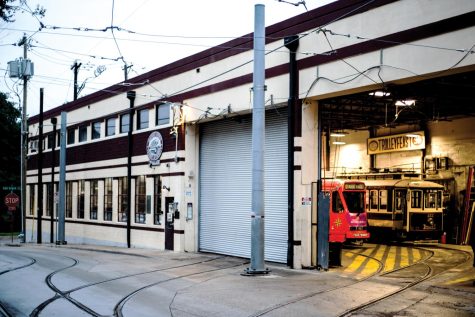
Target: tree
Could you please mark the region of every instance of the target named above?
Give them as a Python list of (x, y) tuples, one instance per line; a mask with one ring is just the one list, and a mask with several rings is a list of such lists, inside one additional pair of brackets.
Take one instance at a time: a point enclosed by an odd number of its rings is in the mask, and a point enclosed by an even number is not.
[(8, 95), (0, 91), (0, 174), (0, 184), (2, 185), (19, 184), (20, 178), (20, 143), (21, 127), (20, 118), (21, 114), (12, 102), (8, 100)]
[[(28, 5), (27, 0), (4, 0), (0, 0), (0, 19), (6, 22), (12, 22), (16, 21), (13, 18), (17, 10), (25, 11), (29, 13), (34, 16), (44, 17), (46, 11), (42, 6), (37, 5), (33, 11)], [(18, 1), (18, 4), (15, 3)]]

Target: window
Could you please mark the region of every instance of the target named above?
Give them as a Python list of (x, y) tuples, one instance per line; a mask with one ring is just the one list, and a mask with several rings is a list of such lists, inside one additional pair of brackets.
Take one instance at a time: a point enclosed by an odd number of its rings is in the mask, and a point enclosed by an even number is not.
[(87, 125), (84, 125), (79, 127), (79, 142), (83, 142), (87, 141)]
[(340, 213), (344, 211), (344, 208), (342, 203), (341, 198), (338, 191), (333, 191), (332, 194), (332, 211), (336, 213)]
[(118, 202), (118, 221), (121, 222), (126, 222), (127, 220), (128, 206), (128, 188), (127, 177), (122, 177), (118, 179), (119, 183)]
[(442, 198), (442, 193), (440, 190), (432, 189), (427, 189), (425, 192), (425, 208), (440, 208), (441, 206)]
[(85, 182), (84, 180), (80, 180), (79, 182), (78, 180), (77, 197), (77, 218), (82, 219), (84, 218), (85, 206)]
[(30, 141), (30, 152), (32, 153), (36, 153), (38, 149), (38, 140), (32, 140), (34, 141)]
[(346, 202), (347, 207), (350, 213), (363, 213), (364, 211), (364, 192), (357, 192), (343, 191), (343, 196)]
[(158, 225), (162, 224), (160, 222), (160, 215), (162, 215), (163, 214), (161, 202), (161, 190), (162, 188), (160, 176), (155, 176), (154, 179), (154, 224)]
[(417, 190), (413, 190), (415, 191), (411, 191), (411, 208), (415, 208), (419, 209), (421, 208), (422, 192), (423, 191)]
[(97, 220), (98, 206), (98, 180), (93, 180), (91, 181), (90, 182), (90, 219), (93, 220)]
[(51, 216), (52, 212), (52, 208), (51, 199), (53, 196), (52, 184), (51, 183), (47, 183), (46, 186), (46, 206), (45, 215), (47, 216)]
[(386, 210), (387, 208), (387, 190), (380, 190), (379, 193), (379, 206), (380, 210)]
[(148, 109), (138, 110), (137, 121), (137, 129), (143, 129), (148, 128), (149, 124), (149, 111)]
[(130, 124), (129, 125), (130, 115), (128, 114), (124, 114), (120, 116), (120, 133), (125, 133), (129, 132)]
[(73, 183), (71, 182), (66, 182), (66, 200), (65, 217), (70, 218), (72, 218), (72, 188)]
[(146, 178), (143, 174), (142, 176), (138, 176), (136, 179), (136, 184), (135, 197), (136, 195), (135, 204), (136, 202), (135, 211), (135, 222), (138, 223), (145, 223), (146, 217)]
[(52, 133), (50, 134), (48, 134), (47, 139), (47, 147), (48, 149), (52, 149), (54, 145), (54, 134)]
[(105, 179), (104, 190), (104, 220), (108, 221), (112, 221), (112, 209), (113, 205), (112, 201), (113, 193), (113, 185), (112, 187), (113, 182), (112, 178), (107, 178)]
[(373, 210), (378, 210), (378, 195), (378, 190), (371, 190), (369, 194), (370, 194), (370, 209)]
[(101, 122), (96, 122), (92, 123), (92, 128), (91, 139), (96, 139), (100, 138), (101, 134)]
[(114, 118), (110, 118), (106, 120), (106, 136), (110, 136), (115, 135), (116, 121), (116, 119)]
[(404, 211), (405, 203), (405, 195), (404, 191), (400, 190), (395, 190), (395, 211)]
[(29, 185), (29, 213), (30, 215), (34, 215), (35, 205), (34, 207), (35, 201), (35, 186), (33, 185)]
[(67, 142), (68, 146), (70, 144), (74, 144), (75, 142), (75, 129), (68, 129), (67, 132)]
[(169, 124), (170, 122), (170, 103), (163, 103), (156, 106), (156, 125), (160, 125)]

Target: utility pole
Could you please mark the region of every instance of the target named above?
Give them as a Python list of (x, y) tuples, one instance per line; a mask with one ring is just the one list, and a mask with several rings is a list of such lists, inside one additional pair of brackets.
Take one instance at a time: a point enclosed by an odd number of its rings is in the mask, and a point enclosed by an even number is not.
[(266, 274), (270, 272), (269, 268), (265, 268), (264, 257), (265, 242), (264, 227), (264, 159), (265, 121), (265, 18), (265, 6), (261, 4), (255, 4), (254, 52), (253, 93), (252, 130), (252, 194), (251, 227), (251, 256), (250, 267), (246, 269), (245, 274), (247, 275)]
[(60, 154), (60, 164), (59, 169), (60, 173), (59, 178), (59, 194), (58, 217), (58, 228), (57, 232), (58, 236), (57, 239), (56, 244), (67, 244), (67, 241), (65, 239), (65, 215), (66, 201), (65, 197), (66, 193), (66, 141), (67, 112), (61, 112), (61, 121)]
[(74, 72), (74, 99), (72, 100), (77, 100), (78, 90), (78, 71), (82, 64), (83, 63), (79, 63), (78, 64), (77, 59), (72, 67), (71, 65), (71, 70), (75, 71)]
[(128, 79), (128, 70), (134, 66), (132, 65), (128, 65), (124, 60), (124, 68), (123, 66), (124, 74), (124, 81), (127, 81)]
[(55, 201), (54, 196), (54, 191), (55, 169), (55, 158), (56, 136), (56, 129), (57, 119), (58, 118), (54, 117), (50, 119), (53, 126), (52, 148), (51, 155), (52, 155), (51, 162), (52, 160), (51, 169), (51, 184), (50, 197), (48, 197), (48, 198), (50, 202), (49, 204), (51, 209), (50, 212), (50, 243), (54, 243), (54, 205)]
[(43, 98), (44, 92), (43, 88), (40, 88), (40, 102), (39, 125), (38, 160), (38, 198), (37, 219), (38, 217), (37, 224), (37, 243), (40, 244), (42, 243), (42, 227), (43, 205), (43, 186), (42, 175), (43, 167), (42, 169), (43, 161)]

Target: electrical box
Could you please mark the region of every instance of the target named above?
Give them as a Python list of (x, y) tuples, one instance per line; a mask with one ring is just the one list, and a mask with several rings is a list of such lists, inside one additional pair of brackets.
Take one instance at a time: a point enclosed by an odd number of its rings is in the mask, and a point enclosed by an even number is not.
[(18, 60), (14, 60), (16, 61), (12, 61), (8, 62), (9, 76), (11, 78), (17, 78), (21, 77), (20, 74), (20, 64)]

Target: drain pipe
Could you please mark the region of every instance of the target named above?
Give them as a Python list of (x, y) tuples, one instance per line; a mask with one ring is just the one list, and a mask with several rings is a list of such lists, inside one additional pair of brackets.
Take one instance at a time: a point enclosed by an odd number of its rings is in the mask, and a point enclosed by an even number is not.
[(284, 45), (289, 51), (290, 58), (289, 63), (289, 87), (288, 110), (288, 238), (287, 261), (287, 266), (293, 268), (294, 252), (294, 179), (294, 123), (295, 119), (294, 117), (295, 105), (298, 99), (298, 74), (296, 56), (296, 51), (299, 45), (299, 37), (296, 35), (284, 37)]

